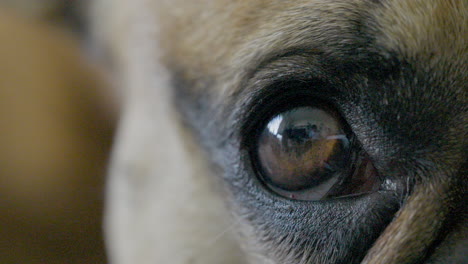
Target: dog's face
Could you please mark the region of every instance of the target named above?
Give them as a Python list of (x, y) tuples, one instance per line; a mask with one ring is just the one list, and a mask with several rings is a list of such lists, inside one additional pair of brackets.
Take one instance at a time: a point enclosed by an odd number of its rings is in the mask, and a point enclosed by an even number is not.
[(130, 5), (124, 1), (102, 1), (96, 5), (98, 17), (97, 32), (108, 43), (128, 98), (112, 165), (108, 199), (107, 228), (112, 260), (117, 263), (460, 263), (467, 261), (466, 169), (468, 38), (468, 3), (464, 0), (401, 0), (207, 1), (135, 1)]

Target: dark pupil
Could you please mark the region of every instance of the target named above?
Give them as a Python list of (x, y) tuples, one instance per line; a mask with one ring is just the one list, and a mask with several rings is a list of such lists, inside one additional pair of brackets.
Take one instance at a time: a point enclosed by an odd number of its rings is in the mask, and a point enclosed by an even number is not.
[(271, 119), (259, 137), (257, 152), (262, 174), (266, 183), (287, 191), (294, 191), (306, 189), (318, 186), (330, 180), (348, 167), (350, 143), (341, 125), (339, 118), (322, 109), (307, 107), (300, 107), (280, 114)]

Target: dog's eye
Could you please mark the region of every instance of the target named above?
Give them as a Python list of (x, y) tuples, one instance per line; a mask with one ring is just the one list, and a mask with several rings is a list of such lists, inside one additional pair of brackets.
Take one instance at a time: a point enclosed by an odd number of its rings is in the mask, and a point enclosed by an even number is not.
[(379, 186), (378, 178), (371, 163), (361, 157), (354, 151), (352, 136), (348, 133), (344, 123), (337, 113), (328, 109), (305, 106), (292, 109), (278, 114), (270, 119), (259, 135), (255, 151), (257, 167), (262, 181), (273, 191), (279, 194), (293, 199), (306, 200), (316, 200), (333, 196), (342, 196), (370, 191)]

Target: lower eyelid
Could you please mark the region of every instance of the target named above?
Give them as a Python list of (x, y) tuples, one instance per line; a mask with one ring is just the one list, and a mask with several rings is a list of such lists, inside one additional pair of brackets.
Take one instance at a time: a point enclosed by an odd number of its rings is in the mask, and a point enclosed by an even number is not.
[(295, 200), (308, 200), (310, 201), (315, 200), (319, 200), (326, 196), (327, 194), (334, 185), (337, 184), (341, 177), (332, 177), (327, 180), (315, 188), (292, 192), (286, 191), (267, 183), (268, 187), (272, 189), (275, 192), (287, 198)]

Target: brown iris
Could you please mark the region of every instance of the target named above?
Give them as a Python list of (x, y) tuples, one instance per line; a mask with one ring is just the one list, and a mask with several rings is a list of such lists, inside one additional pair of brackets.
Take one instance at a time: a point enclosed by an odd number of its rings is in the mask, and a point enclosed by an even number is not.
[(257, 158), (263, 181), (273, 190), (291, 198), (306, 199), (319, 199), (323, 197), (342, 179), (344, 174), (349, 173), (351, 143), (346, 133), (340, 118), (334, 112), (324, 109), (309, 107), (300, 107), (281, 113), (273, 117), (264, 128), (258, 139), (257, 152)]

